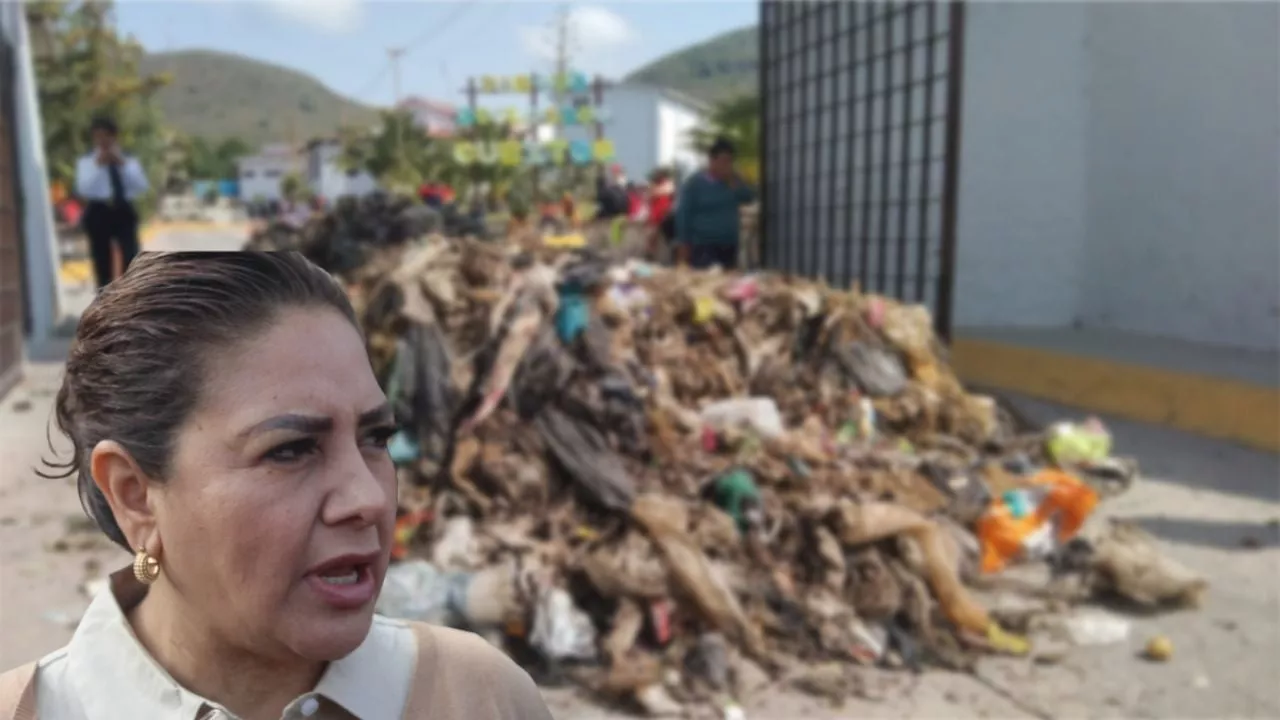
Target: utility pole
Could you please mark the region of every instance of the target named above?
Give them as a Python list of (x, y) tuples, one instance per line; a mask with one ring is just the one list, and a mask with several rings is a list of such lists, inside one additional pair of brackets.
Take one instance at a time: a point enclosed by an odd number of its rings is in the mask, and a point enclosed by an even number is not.
[(559, 83), (569, 71), (570, 53), (569, 47), (571, 30), (568, 4), (562, 3), (557, 11), (555, 49), (555, 85), (554, 96), (558, 107), (562, 106), (565, 94)]
[(406, 51), (404, 47), (397, 48), (393, 47), (387, 49), (392, 71), (394, 104), (398, 107), (401, 100), (400, 61)]
[[(558, 111), (562, 109), (566, 103), (566, 93), (561, 83), (569, 72), (572, 36), (572, 29), (570, 23), (570, 11), (567, 3), (561, 3), (557, 11), (555, 26), (555, 66), (553, 80), (553, 106)], [(559, 122), (554, 129), (556, 138), (561, 135), (561, 128)]]
[(398, 114), (401, 102), (401, 90), (400, 61), (407, 49), (403, 47), (394, 47), (387, 50), (391, 67), (393, 86), (393, 96), (394, 100), (393, 109), (397, 114), (393, 115), (395, 123), (397, 164), (404, 162), (403, 151), (403, 141), (404, 123)]

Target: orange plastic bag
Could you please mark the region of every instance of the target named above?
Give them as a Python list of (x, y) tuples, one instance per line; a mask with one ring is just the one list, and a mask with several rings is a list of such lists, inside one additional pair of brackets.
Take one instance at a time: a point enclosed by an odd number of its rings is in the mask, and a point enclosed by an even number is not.
[(1095, 491), (1071, 474), (1057, 470), (1045, 469), (1030, 478), (1030, 487), (1006, 492), (994, 500), (977, 523), (976, 532), (982, 548), (982, 572), (1000, 572), (1010, 561), (1071, 540), (1097, 505), (1098, 497)]

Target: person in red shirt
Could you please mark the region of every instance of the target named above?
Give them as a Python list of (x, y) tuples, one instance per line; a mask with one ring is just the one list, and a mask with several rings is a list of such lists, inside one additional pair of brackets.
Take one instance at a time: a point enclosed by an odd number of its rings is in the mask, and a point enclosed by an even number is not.
[(632, 184), (627, 188), (628, 202), (628, 218), (633, 221), (639, 221), (642, 209), (646, 207), (646, 199), (644, 190), (638, 185)]
[(651, 258), (656, 258), (663, 243), (670, 243), (673, 235), (673, 220), (672, 211), (675, 198), (675, 187), (670, 172), (664, 169), (658, 169), (651, 174), (648, 196), (648, 253)]

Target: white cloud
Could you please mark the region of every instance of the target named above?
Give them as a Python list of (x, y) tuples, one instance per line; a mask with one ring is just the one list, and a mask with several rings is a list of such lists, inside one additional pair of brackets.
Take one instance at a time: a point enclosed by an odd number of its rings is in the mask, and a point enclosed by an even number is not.
[(363, 16), (363, 0), (267, 0), (266, 5), (273, 11), (287, 18), (304, 24), (315, 29), (332, 33), (346, 32), (356, 27)]
[[(633, 44), (638, 38), (626, 19), (609, 9), (598, 6), (583, 5), (573, 7), (569, 12), (568, 21), (570, 54), (573, 66), (591, 70), (606, 70), (601, 65), (612, 65), (609, 61), (612, 52)], [(538, 61), (553, 61), (556, 55), (556, 28), (554, 19), (544, 25), (519, 27), (519, 38), (525, 50)]]

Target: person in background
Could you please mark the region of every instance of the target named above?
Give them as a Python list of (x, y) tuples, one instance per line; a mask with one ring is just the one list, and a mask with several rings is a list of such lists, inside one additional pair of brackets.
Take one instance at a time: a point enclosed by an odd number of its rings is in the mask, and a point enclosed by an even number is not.
[(647, 215), (646, 190), (640, 183), (630, 183), (627, 188), (628, 202), (627, 217), (633, 222), (643, 222), (644, 218)]
[(699, 269), (717, 266), (727, 269), (736, 269), (738, 260), (740, 227), (740, 207), (754, 201), (754, 193), (739, 176), (734, 168), (735, 148), (728, 140), (721, 138), (715, 141), (709, 150), (707, 167), (687, 180), (681, 190), (676, 214), (675, 227), (679, 250), (679, 260)]
[(139, 252), (139, 218), (134, 202), (150, 188), (145, 173), (136, 158), (126, 155), (119, 146), (117, 125), (109, 119), (101, 117), (93, 120), (91, 126), (93, 150), (78, 160), (76, 168), (76, 193), (87, 203), (81, 221), (90, 244), (90, 251), (98, 288), (102, 288), (113, 280), (113, 243), (118, 247), (122, 258), (122, 270), (127, 269)]
[(566, 231), (576, 228), (578, 223), (576, 204), (573, 195), (568, 192), (562, 194), (560, 210), (565, 224)]
[(625, 177), (620, 166), (614, 164), (607, 173), (602, 173), (597, 177), (596, 192), (596, 202), (597, 206), (595, 216), (597, 220), (612, 220), (626, 214), (628, 209), (628, 199), (625, 186)]
[(675, 187), (669, 171), (660, 168), (653, 172), (650, 179), (650, 189), (648, 195), (648, 210), (647, 225), (649, 231), (647, 241), (649, 258), (657, 258), (662, 245), (670, 243), (674, 236), (674, 220), (672, 211), (675, 194)]

